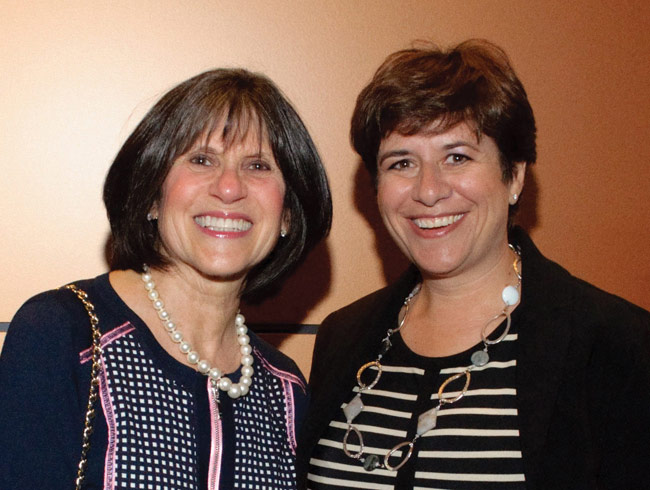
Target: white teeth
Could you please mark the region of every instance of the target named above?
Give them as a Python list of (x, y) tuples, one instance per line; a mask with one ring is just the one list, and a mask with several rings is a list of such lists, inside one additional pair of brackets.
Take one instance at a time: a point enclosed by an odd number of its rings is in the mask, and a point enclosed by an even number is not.
[(431, 219), (429, 218), (417, 218), (412, 221), (420, 228), (423, 229), (429, 229), (445, 227), (454, 223), (461, 219), (465, 214), (458, 214), (451, 216), (439, 217)]
[(237, 232), (246, 231), (251, 228), (252, 223), (246, 220), (207, 216), (199, 216), (194, 219), (199, 226), (212, 230), (210, 231), (227, 232)]

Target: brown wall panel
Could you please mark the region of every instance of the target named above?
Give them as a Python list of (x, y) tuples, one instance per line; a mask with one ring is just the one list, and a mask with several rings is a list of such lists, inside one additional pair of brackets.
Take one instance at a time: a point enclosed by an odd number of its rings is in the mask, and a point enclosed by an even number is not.
[[(375, 211), (373, 192), (348, 143), (348, 123), (356, 96), (387, 53), (408, 46), (413, 39), (424, 38), (446, 45), (471, 37), (488, 38), (505, 47), (526, 87), (537, 116), (539, 135), (539, 161), (525, 188), (523, 221), (545, 254), (594, 284), (650, 309), (650, 226), (650, 147), (648, 143), (650, 110), (647, 82), (650, 78), (650, 8), (646, 1), (465, 1), (262, 1), (126, 2), (41, 1), (0, 3), (3, 28), (0, 32), (0, 153), (2, 160), (0, 267), (6, 280), (0, 281), (0, 321), (9, 321), (18, 306), (33, 293), (104, 271), (103, 252), (108, 230), (100, 198), (102, 180), (115, 152), (142, 115), (162, 93), (179, 81), (214, 66), (243, 66), (269, 74), (293, 100), (315, 138), (331, 178), (335, 216), (331, 236), (273, 299), (244, 311), (251, 322), (317, 324), (329, 312), (385, 284), (404, 267), (404, 261), (386, 236)], [(299, 351), (310, 349), (307, 340)]]

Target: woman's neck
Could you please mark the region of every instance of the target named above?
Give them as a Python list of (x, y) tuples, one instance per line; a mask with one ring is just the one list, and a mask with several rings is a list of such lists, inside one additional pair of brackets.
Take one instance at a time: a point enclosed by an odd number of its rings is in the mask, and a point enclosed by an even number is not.
[[(201, 358), (225, 372), (232, 372), (238, 367), (240, 357), (235, 328), (235, 317), (239, 309), (239, 298), (241, 287), (241, 281), (225, 282), (216, 282), (202, 276), (171, 268), (167, 270), (153, 269), (150, 273), (166, 310), (183, 336), (199, 354)], [(161, 346), (173, 357), (183, 364), (189, 365), (186, 357), (180, 350), (178, 344), (172, 341), (149, 298), (140, 274), (132, 270), (112, 271), (109, 276), (111, 283), (118, 294), (133, 311), (143, 320)]]
[[(509, 248), (505, 248), (492, 265), (479, 273), (460, 275), (456, 277), (423, 279), (420, 291), (412, 301), (405, 326), (401, 333), (404, 340), (413, 351), (419, 354), (432, 357), (438, 357), (450, 355), (466, 350), (481, 341), (481, 331), (488, 322), (503, 309), (502, 291), (507, 285), (517, 285), (517, 277), (513, 267), (515, 255)], [(498, 322), (494, 322), (487, 331), (490, 332), (498, 326)]]

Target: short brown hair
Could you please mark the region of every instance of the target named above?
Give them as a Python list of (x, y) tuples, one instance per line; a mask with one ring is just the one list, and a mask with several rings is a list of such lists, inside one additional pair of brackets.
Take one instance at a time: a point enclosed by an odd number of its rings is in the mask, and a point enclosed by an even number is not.
[(512, 180), (514, 162), (534, 163), (536, 159), (536, 128), (533, 112), (522, 84), (516, 75), (504, 51), (499, 47), (485, 40), (472, 39), (444, 51), (431, 45), (402, 50), (389, 55), (377, 71), (371, 81), (358, 96), (351, 123), (351, 142), (373, 178), (377, 176), (377, 155), (381, 141), (394, 131), (408, 136), (417, 134), (435, 121), (441, 132), (460, 122), (468, 122), (474, 126), (478, 137), (483, 133), (494, 139), (500, 151), (504, 182)]

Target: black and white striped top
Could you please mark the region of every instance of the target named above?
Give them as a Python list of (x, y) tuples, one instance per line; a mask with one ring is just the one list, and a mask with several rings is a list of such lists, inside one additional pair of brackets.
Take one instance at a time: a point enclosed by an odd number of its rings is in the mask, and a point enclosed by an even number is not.
[[(343, 452), (342, 443), (347, 427), (344, 414), (341, 409), (315, 448), (310, 461), (308, 484), (310, 489), (361, 488), (377, 490), (414, 489), (512, 490), (526, 488), (519, 441), (515, 382), (516, 360), (515, 352), (517, 335), (514, 328), (501, 343), (490, 348), (490, 363), (472, 371), (468, 392), (460, 401), (440, 408), (436, 427), (416, 441), (413, 456), (398, 472), (380, 469), (368, 473), (359, 461), (351, 459)], [(366, 455), (376, 454), (382, 459), (391, 448), (403, 441), (412, 439), (416, 429), (418, 416), (436, 405), (438, 387), (450, 376), (469, 366), (471, 354), (483, 345), (446, 358), (426, 358), (413, 353), (396, 333), (392, 338), (394, 345), (382, 361), (383, 373), (380, 381), (374, 388), (363, 393), (364, 411), (353, 421), (363, 434)], [(446, 397), (463, 388), (464, 377), (453, 382), (445, 391)], [(358, 451), (359, 445), (348, 444), (350, 452)], [(395, 466), (399, 460), (399, 451), (390, 462)], [(357, 386), (348, 398), (349, 402), (359, 390)], [(357, 443), (356, 436), (350, 435), (350, 441)]]

